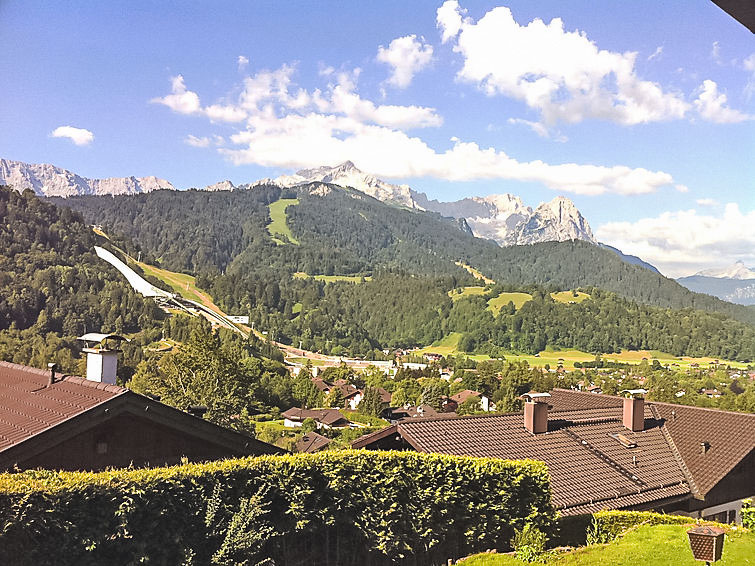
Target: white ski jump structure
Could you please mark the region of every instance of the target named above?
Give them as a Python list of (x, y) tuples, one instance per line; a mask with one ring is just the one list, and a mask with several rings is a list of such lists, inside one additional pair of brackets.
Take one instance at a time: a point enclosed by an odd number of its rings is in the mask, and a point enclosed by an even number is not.
[(148, 298), (153, 298), (162, 308), (176, 308), (184, 311), (193, 316), (202, 315), (214, 324), (219, 325), (234, 331), (245, 337), (248, 335), (225, 316), (208, 308), (200, 303), (184, 298), (178, 294), (167, 292), (151, 284), (134, 271), (111, 252), (98, 246), (94, 246), (95, 251), (98, 256), (112, 265), (124, 276), (135, 291)]
[(154, 286), (140, 276), (113, 254), (107, 250), (98, 246), (94, 246), (95, 251), (98, 256), (112, 265), (122, 274), (123, 274), (134, 289), (145, 297), (158, 298), (174, 298), (175, 295)]

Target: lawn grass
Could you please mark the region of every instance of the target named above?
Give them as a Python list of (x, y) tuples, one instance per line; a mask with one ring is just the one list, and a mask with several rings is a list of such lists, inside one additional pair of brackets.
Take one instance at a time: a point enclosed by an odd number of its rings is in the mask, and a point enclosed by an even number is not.
[[(274, 241), (279, 245), (284, 245), (289, 242), (294, 244), (299, 245), (298, 241), (293, 235), (287, 223), (286, 210), (288, 206), (300, 204), (298, 199), (279, 199), (269, 205), (269, 213), (271, 218), (271, 222), (267, 228)], [(288, 241), (279, 237), (287, 238)]]
[[(686, 532), (690, 526), (678, 525), (657, 525), (655, 526), (643, 526), (608, 544), (582, 547), (571, 552), (549, 557), (544, 564), (562, 566), (692, 566), (703, 564), (694, 560), (690, 549)], [(722, 560), (716, 566), (742, 566), (755, 565), (755, 533), (738, 530), (727, 534), (723, 550)], [(509, 555), (481, 554), (469, 558), (460, 562), (465, 566), (520, 566), (527, 564)]]
[(527, 293), (515, 292), (505, 292), (489, 300), (487, 310), (491, 311), (494, 316), (498, 316), (502, 307), (506, 305), (510, 302), (513, 302), (516, 309), (520, 309), (524, 304), (532, 299), (532, 295)]
[(459, 261), (456, 261), (455, 264), (460, 267), (464, 268), (466, 270), (477, 279), (481, 280), (487, 285), (491, 284), (495, 284), (495, 281), (485, 276), (477, 269), (470, 266)]
[(448, 292), (448, 296), (454, 301), (456, 301), (467, 296), (482, 295), (486, 292), (486, 288), (481, 286), (468, 286), (460, 289), (454, 289)]
[(580, 303), (583, 301), (591, 298), (591, 295), (577, 291), (576, 292), (576, 296), (574, 296), (575, 291), (560, 291), (562, 292), (550, 293), (551, 297), (557, 302), (569, 304), (572, 303)]

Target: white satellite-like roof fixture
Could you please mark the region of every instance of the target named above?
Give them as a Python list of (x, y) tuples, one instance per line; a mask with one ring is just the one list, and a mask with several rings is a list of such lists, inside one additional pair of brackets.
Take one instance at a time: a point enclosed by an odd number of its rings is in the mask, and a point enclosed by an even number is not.
[(113, 340), (119, 343), (123, 341), (131, 342), (129, 338), (116, 334), (108, 334), (91, 332), (76, 338), (86, 343), (87, 346), (82, 349), (87, 355), (87, 372), (86, 379), (92, 381), (113, 385), (116, 385), (117, 363), (118, 363), (117, 356), (120, 351), (117, 345), (113, 345), (111, 341)]
[(530, 401), (537, 402), (537, 400), (544, 400), (547, 398), (552, 397), (550, 393), (531, 392), (521, 395), (521, 398)]
[(643, 396), (649, 392), (645, 389), (639, 388), (641, 389), (626, 389), (619, 392), (621, 394), (625, 394), (626, 397), (634, 398), (639, 396)]

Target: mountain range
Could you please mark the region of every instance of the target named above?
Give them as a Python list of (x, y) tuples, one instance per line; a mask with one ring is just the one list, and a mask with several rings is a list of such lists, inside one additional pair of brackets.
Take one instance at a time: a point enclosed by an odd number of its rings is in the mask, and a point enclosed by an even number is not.
[(711, 269), (700, 271), (694, 275), (677, 279), (680, 284), (695, 292), (709, 294), (730, 302), (746, 305), (755, 305), (755, 270), (746, 267), (741, 260), (732, 265), (721, 269)]
[[(471, 197), (452, 202), (443, 202), (429, 199), (425, 193), (415, 191), (408, 186), (391, 184), (360, 170), (350, 160), (334, 167), (323, 167), (301, 170), (292, 175), (285, 175), (272, 179), (264, 179), (237, 187), (228, 179), (203, 188), (209, 191), (227, 191), (273, 185), (284, 188), (304, 185), (315, 182), (332, 184), (355, 189), (386, 203), (415, 210), (435, 212), (443, 216), (464, 219), (475, 236), (492, 240), (503, 246), (531, 244), (548, 241), (582, 240), (597, 244), (589, 224), (571, 200), (560, 196), (533, 208), (525, 204), (520, 197), (509, 194), (490, 195), (485, 197)], [(88, 179), (64, 169), (46, 164), (27, 164), (22, 162), (0, 159), (0, 182), (12, 186), (18, 190), (30, 189), (40, 196), (111, 195), (145, 193), (161, 189), (176, 190), (170, 182), (154, 177), (131, 177), (100, 179)]]
[(176, 189), (170, 182), (153, 176), (141, 177), (129, 177), (98, 179), (93, 179), (82, 177), (70, 171), (48, 164), (32, 164), (4, 159), (0, 159), (0, 183), (11, 186), (20, 191), (31, 189), (36, 195), (51, 197), (67, 197), (79, 195), (112, 195), (144, 193), (160, 189)]

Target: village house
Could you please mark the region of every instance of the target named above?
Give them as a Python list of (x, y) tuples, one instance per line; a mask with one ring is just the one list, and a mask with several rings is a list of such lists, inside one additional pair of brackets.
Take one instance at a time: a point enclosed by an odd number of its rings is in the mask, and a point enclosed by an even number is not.
[(301, 453), (313, 453), (325, 449), (331, 443), (331, 439), (330, 439), (315, 432), (306, 433), (296, 442), (295, 447), (296, 452)]
[(305, 409), (294, 407), (282, 413), (284, 420), (284, 426), (291, 428), (301, 427), (305, 420), (310, 418), (314, 420), (318, 429), (349, 428), (352, 423), (347, 419), (336, 409)]
[(463, 390), (451, 396), (450, 399), (455, 403), (457, 408), (470, 398), (472, 397), (476, 397), (480, 399), (480, 405), (482, 410), (487, 412), (491, 410), (491, 405), (489, 397), (477, 391), (466, 389), (468, 390)]
[(21, 365), (0, 361), (0, 392), (3, 402), (0, 406), (0, 470), (43, 468), (62, 470), (101, 470), (111, 467), (147, 467), (179, 464), (182, 460), (202, 461), (261, 454), (280, 453), (279, 449), (249, 436), (214, 424), (196, 415), (202, 410), (197, 407), (194, 414), (170, 407), (154, 399), (140, 395), (115, 384), (114, 350), (104, 350), (105, 360), (92, 348), (86, 378), (65, 375), (59, 372), (54, 364), (47, 371)]
[(355, 448), (411, 450), (480, 457), (541, 460), (547, 464), (550, 472), (554, 506), (564, 515), (579, 515), (606, 509), (654, 510), (726, 522), (739, 521), (742, 499), (755, 495), (755, 415), (655, 402), (644, 402), (641, 389), (627, 393), (627, 398), (556, 389), (547, 394), (528, 394), (523, 413), (454, 417), (439, 415), (433, 417), (401, 420), (382, 430), (358, 439), (351, 445)]

